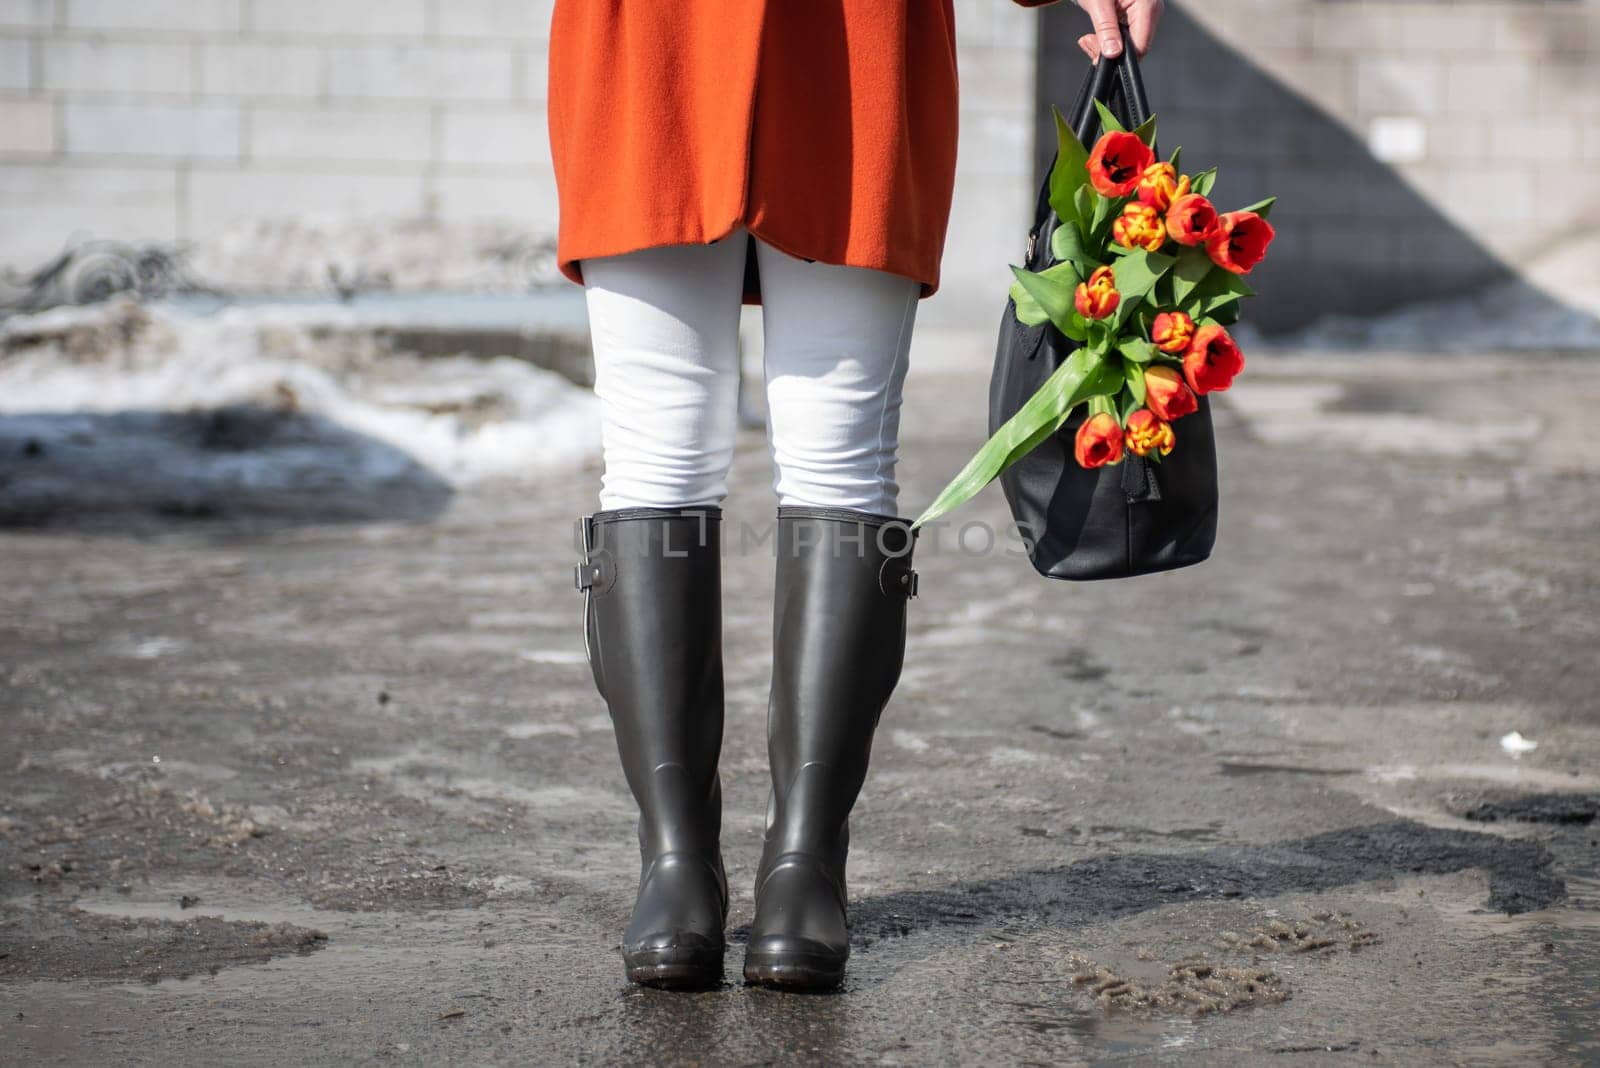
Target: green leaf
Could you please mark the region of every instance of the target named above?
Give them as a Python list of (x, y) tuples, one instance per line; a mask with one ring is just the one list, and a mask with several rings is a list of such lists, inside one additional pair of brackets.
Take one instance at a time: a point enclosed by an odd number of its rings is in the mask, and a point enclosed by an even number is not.
[(1103, 239), (1103, 230), (1109, 223), (1113, 215), (1117, 214), (1116, 207), (1118, 201), (1097, 194), (1092, 221), (1088, 229), (1089, 240), (1093, 243)]
[(1146, 391), (1144, 379), (1144, 368), (1135, 362), (1127, 361), (1123, 363), (1123, 371), (1128, 390), (1135, 401), (1134, 407), (1142, 406), (1145, 402), (1146, 396)]
[(1214, 265), (1202, 247), (1189, 247), (1179, 254), (1172, 271), (1174, 303), (1186, 306), (1195, 289), (1212, 272)]
[(1141, 365), (1150, 363), (1155, 357), (1158, 351), (1151, 342), (1139, 337), (1125, 337), (1119, 341), (1117, 348), (1119, 353), (1128, 361), (1130, 366), (1136, 364)]
[(913, 524), (916, 529), (966, 502), (997, 476), (1057, 431), (1069, 418), (1073, 409), (1090, 397), (1109, 394), (1122, 386), (1119, 372), (1082, 348), (1068, 356), (1017, 413), (997, 430)]
[(1191, 302), (1198, 310), (1190, 313), (1196, 318), (1209, 313), (1222, 304), (1242, 297), (1255, 295), (1253, 291), (1237, 274), (1218, 268), (1207, 275), (1191, 296)]
[(1024, 289), (1019, 281), (1014, 280), (1009, 289), (1009, 294), (1013, 302), (1015, 316), (1018, 321), (1030, 327), (1041, 325), (1050, 321), (1049, 316), (1032, 296)]
[(1156, 116), (1151, 115), (1133, 131), (1146, 146), (1153, 146), (1156, 132)]
[(1096, 100), (1095, 104), (1100, 120), (1102, 132), (1115, 131), (1124, 131), (1125, 127), (1109, 108), (1101, 100)]
[(1191, 180), (1191, 191), (1198, 194), (1208, 196), (1217, 176), (1217, 169), (1213, 167), (1193, 176)]
[(1268, 215), (1277, 198), (1275, 195), (1264, 199), (1239, 210), (1248, 212), (1252, 212), (1263, 217)]
[(1168, 161), (1177, 171), (1178, 169), (1182, 148), (1178, 145), (1173, 151)]
[(1139, 250), (1119, 258), (1112, 266), (1115, 286), (1122, 296), (1113, 319), (1113, 325), (1120, 325), (1133, 311), (1159, 280), (1176, 262), (1175, 257), (1160, 253)]
[(1076, 222), (1082, 221), (1076, 206), (1076, 192), (1088, 184), (1087, 152), (1077, 138), (1058, 109), (1054, 111), (1058, 144), (1056, 161), (1051, 173), (1049, 197), (1050, 206), (1061, 220)]
[[(1050, 322), (1065, 330), (1062, 324), (1071, 321), (1076, 312), (1074, 305), (1074, 292), (1078, 279), (1071, 264), (1059, 264), (1043, 272), (1034, 272), (1015, 266), (1011, 268), (1017, 285)], [(1019, 319), (1022, 305), (1019, 301)]]
[(1220, 325), (1226, 326), (1234, 324), (1239, 320), (1240, 312), (1240, 303), (1236, 298), (1222, 303), (1214, 307), (1211, 312), (1211, 317)]
[(1080, 230), (1085, 235), (1089, 234), (1091, 220), (1094, 212), (1094, 206), (1097, 195), (1090, 185), (1086, 182), (1079, 187), (1074, 195), (1075, 217), (1078, 221)]
[(1083, 244), (1082, 236), (1077, 227), (1072, 225), (1061, 225), (1054, 229), (1051, 240), (1051, 249), (1053, 257), (1059, 261), (1072, 264), (1076, 267), (1079, 279), (1085, 278), (1100, 264), (1089, 253)]

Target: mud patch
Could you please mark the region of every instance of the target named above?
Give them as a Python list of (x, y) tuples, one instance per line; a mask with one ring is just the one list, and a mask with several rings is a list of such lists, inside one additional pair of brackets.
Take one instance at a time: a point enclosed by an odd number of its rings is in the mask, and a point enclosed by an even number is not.
[(1217, 965), (1203, 958), (1184, 961), (1171, 966), (1164, 977), (1153, 981), (1116, 972), (1077, 955), (1072, 955), (1072, 982), (1088, 990), (1103, 1008), (1136, 1012), (1179, 1012), (1195, 1017), (1285, 1001), (1290, 995), (1277, 974), (1260, 968)]
[(1290, 985), (1276, 972), (1261, 965), (1262, 955), (1279, 953), (1322, 957), (1359, 950), (1379, 942), (1377, 934), (1345, 912), (1319, 911), (1299, 919), (1270, 918), (1242, 931), (1224, 930), (1210, 948), (1184, 946), (1179, 957), (1165, 959), (1147, 945), (1139, 945), (1131, 959), (1109, 965), (1076, 952), (1067, 957), (1071, 982), (1091, 994), (1102, 1009), (1139, 1014), (1180, 1014), (1195, 1017), (1284, 1002), (1292, 995)]
[(1070, 648), (1050, 658), (1049, 664), (1058, 670), (1062, 676), (1072, 681), (1087, 682), (1101, 681), (1110, 675), (1110, 668), (1096, 659), (1090, 651), (1080, 648)]
[(1347, 914), (1322, 912), (1299, 921), (1288, 922), (1275, 920), (1243, 933), (1226, 931), (1219, 936), (1218, 945), (1222, 949), (1309, 954), (1325, 954), (1346, 950), (1353, 952), (1379, 942), (1378, 935)]
[(317, 907), (343, 911), (477, 907), (486, 901), (495, 877), (459, 860), (448, 864), (421, 848), (421, 841), (408, 831), (421, 805), (403, 798), (338, 798), (341, 825), (324, 829), (315, 816), (333, 802), (304, 791), (298, 806), (311, 817), (312, 834), (267, 806), (242, 806), (147, 783), (117, 784), (81, 774), (68, 774), (74, 809), (33, 819), (10, 817), (11, 830), (0, 837), (0, 883), (27, 884), (39, 889), (69, 893), (100, 888), (122, 890), (144, 880), (189, 876), (268, 877), (289, 887)]
[(1545, 793), (1483, 803), (1463, 813), (1463, 817), (1468, 820), (1490, 823), (1505, 821), (1512, 822), (1569, 825), (1590, 825), (1600, 814), (1600, 795), (1565, 793)]
[(36, 979), (136, 979), (151, 982), (217, 972), (226, 967), (261, 963), (282, 956), (314, 952), (325, 944), (328, 937), (321, 931), (290, 924), (224, 920), (213, 916), (199, 916), (181, 921), (100, 915), (75, 908), (38, 910), (9, 905), (0, 910), (0, 976)]

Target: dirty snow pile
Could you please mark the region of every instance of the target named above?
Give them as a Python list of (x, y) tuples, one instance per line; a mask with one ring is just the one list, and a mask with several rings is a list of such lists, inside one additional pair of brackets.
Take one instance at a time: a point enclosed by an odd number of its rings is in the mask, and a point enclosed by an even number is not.
[(318, 292), (344, 285), (381, 289), (521, 292), (530, 285), (557, 280), (553, 235), (534, 228), (517, 228), (498, 221), (458, 221), (314, 215), (263, 219), (235, 226), (189, 249), (188, 267), (209, 285), (242, 292)]
[(430, 486), (448, 496), (449, 486), (567, 468), (597, 454), (598, 426), (593, 395), (560, 376), (513, 358), (423, 357), (392, 351), (381, 330), (338, 306), (233, 307), (204, 316), (125, 300), (88, 308), (66, 308), (0, 321), (0, 511), (32, 508), (109, 507), (113, 498), (170, 496), (177, 510), (226, 511), (234, 498), (267, 491), (302, 499), (320, 489), (324, 496)]

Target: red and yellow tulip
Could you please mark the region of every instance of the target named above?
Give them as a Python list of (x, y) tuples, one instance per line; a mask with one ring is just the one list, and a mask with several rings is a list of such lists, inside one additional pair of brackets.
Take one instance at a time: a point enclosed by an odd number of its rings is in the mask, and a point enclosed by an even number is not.
[(1115, 417), (1103, 412), (1089, 417), (1078, 430), (1075, 441), (1075, 457), (1080, 466), (1087, 468), (1095, 468), (1118, 463), (1122, 457), (1124, 438), (1122, 429)]
[(1139, 408), (1130, 414), (1125, 425), (1124, 440), (1128, 450), (1143, 458), (1155, 452), (1162, 456), (1170, 454), (1175, 445), (1175, 436), (1171, 425), (1160, 418), (1148, 408)]
[(1112, 268), (1103, 266), (1096, 269), (1087, 281), (1079, 283), (1074, 292), (1074, 302), (1077, 310), (1085, 319), (1096, 320), (1109, 317), (1119, 305), (1121, 297), (1114, 283)]

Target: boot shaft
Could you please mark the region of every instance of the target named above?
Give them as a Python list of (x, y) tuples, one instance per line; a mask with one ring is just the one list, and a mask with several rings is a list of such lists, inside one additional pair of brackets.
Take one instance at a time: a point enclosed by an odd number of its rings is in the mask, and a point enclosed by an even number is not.
[(640, 808), (640, 844), (645, 857), (683, 850), (714, 855), (721, 821), (717, 769), (724, 720), (721, 640), (720, 510), (635, 508), (598, 512), (580, 522), (584, 551), (575, 582), (586, 593), (585, 642), (596, 685), (608, 705), (627, 782)]
[(874, 730), (900, 675), (904, 657), (907, 601), (916, 591), (916, 575), (910, 566), (915, 536), (904, 520), (841, 509), (782, 508), (779, 512), (774, 620), (774, 663), (768, 727), (773, 793), (765, 854), (768, 860), (792, 851), (831, 857), (842, 867), (847, 818), (865, 778)]

